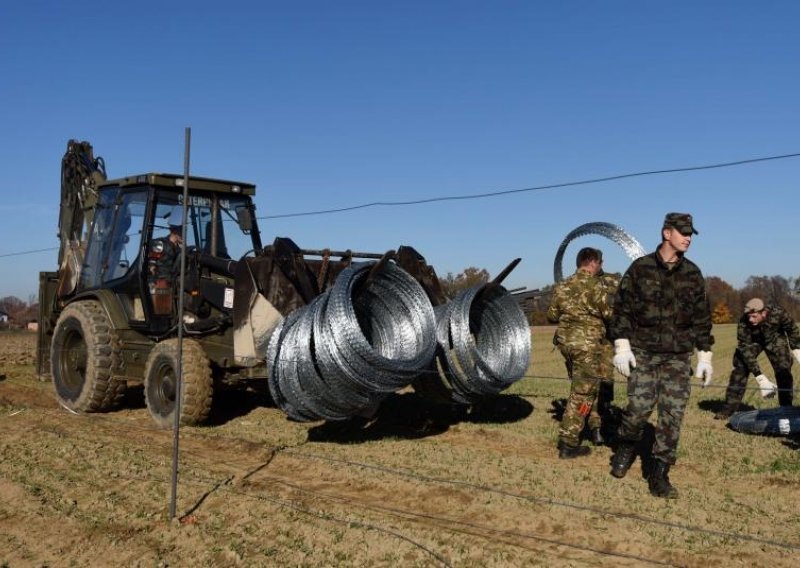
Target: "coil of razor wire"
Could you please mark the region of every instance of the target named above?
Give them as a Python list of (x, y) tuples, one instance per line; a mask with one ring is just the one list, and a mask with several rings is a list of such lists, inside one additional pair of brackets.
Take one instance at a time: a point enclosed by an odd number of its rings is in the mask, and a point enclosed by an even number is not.
[(524, 376), (530, 362), (531, 350), (531, 338), (529, 325), (520, 306), (502, 286), (484, 285), (463, 290), (450, 302), (436, 308), (438, 350), (436, 363), (440, 377), (450, 385), (452, 401), (469, 404), (478, 397), (497, 394)]
[(563, 278), (562, 261), (565, 250), (572, 240), (586, 235), (595, 234), (606, 237), (620, 246), (628, 257), (633, 260), (645, 255), (646, 252), (640, 243), (632, 236), (619, 226), (605, 222), (590, 222), (582, 225), (571, 231), (564, 239), (558, 249), (554, 262), (554, 282), (560, 282)]
[(389, 262), (375, 274), (370, 274), (375, 263), (359, 263), (343, 270), (331, 289), (316, 298), (308, 305), (289, 314), (272, 334), (267, 353), (269, 372), (268, 384), (274, 400), (291, 418), (301, 421), (346, 419), (378, 404), (386, 395), (410, 384), (433, 360), (436, 348), (435, 318), (433, 308), (422, 286), (404, 270)]

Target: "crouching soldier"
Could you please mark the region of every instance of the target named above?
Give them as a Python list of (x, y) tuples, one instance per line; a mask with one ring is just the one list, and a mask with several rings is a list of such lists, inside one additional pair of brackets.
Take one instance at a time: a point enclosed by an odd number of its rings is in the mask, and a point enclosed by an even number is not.
[(766, 305), (760, 298), (753, 298), (747, 302), (737, 327), (737, 347), (734, 353), (733, 366), (726, 393), (726, 405), (715, 415), (715, 419), (727, 419), (736, 411), (742, 401), (749, 374), (754, 375), (764, 398), (774, 397), (776, 386), (762, 372), (756, 358), (763, 350), (774, 370), (777, 384), (779, 406), (791, 406), (793, 399), (792, 355), (800, 363), (800, 332), (797, 325), (781, 307)]

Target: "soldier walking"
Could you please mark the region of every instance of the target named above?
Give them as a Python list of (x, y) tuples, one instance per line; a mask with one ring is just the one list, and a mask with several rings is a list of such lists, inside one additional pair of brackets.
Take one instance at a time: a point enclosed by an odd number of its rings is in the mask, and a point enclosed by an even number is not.
[(587, 455), (591, 451), (589, 447), (580, 445), (580, 435), (588, 418), (594, 444), (602, 444), (600, 417), (595, 408), (601, 378), (610, 376), (613, 371), (610, 364), (611, 354), (610, 342), (606, 338), (606, 322), (611, 316), (607, 290), (598, 275), (602, 266), (602, 251), (588, 247), (580, 250), (576, 258), (577, 270), (574, 274), (557, 285), (547, 315), (549, 321), (558, 325), (554, 341), (564, 357), (571, 385), (559, 432), (559, 458), (566, 459)]
[(800, 330), (791, 317), (779, 306), (766, 305), (760, 298), (751, 298), (746, 305), (737, 327), (737, 347), (734, 353), (733, 366), (726, 393), (726, 405), (715, 415), (715, 419), (727, 419), (737, 410), (742, 401), (749, 374), (754, 375), (764, 398), (774, 397), (776, 386), (762, 372), (757, 360), (758, 355), (764, 350), (774, 371), (777, 384), (779, 406), (791, 406), (793, 398), (793, 377), (791, 372), (792, 356), (800, 363)]
[(695, 378), (705, 378), (704, 387), (712, 380), (712, 326), (704, 279), (699, 268), (684, 256), (696, 233), (691, 215), (683, 213), (667, 213), (662, 228), (662, 241), (655, 252), (635, 260), (623, 276), (615, 299), (609, 333), (614, 342), (614, 365), (628, 380), (628, 403), (618, 430), (619, 443), (613, 457), (611, 474), (618, 478), (624, 477), (635, 459), (635, 446), (642, 438), (644, 426), (655, 407), (658, 414), (652, 451), (653, 463), (648, 478), (649, 492), (656, 497), (677, 498), (677, 491), (671, 484), (667, 473), (675, 462), (684, 410), (689, 397), (691, 374), (690, 359), (694, 349), (699, 350)]

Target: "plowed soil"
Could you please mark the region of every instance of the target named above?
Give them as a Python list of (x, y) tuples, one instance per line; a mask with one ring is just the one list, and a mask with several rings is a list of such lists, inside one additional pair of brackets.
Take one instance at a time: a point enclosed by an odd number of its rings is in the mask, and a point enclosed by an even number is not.
[[(559, 461), (555, 448), (560, 402), (568, 391), (559, 359), (548, 349), (552, 331), (536, 330), (534, 360), (530, 375), (506, 393), (469, 410), (439, 407), (409, 391), (395, 394), (384, 403), (373, 423), (361, 419), (337, 424), (290, 422), (258, 389), (219, 393), (214, 400), (211, 425), (181, 429), (175, 519), (169, 519), (174, 434), (156, 428), (144, 405), (141, 387), (130, 384), (123, 409), (108, 413), (76, 416), (55, 403), (51, 384), (35, 376), (35, 334), (0, 333), (0, 564), (10, 566), (621, 566), (796, 566), (800, 553), (800, 446), (796, 439), (747, 436), (733, 432), (711, 418), (723, 391), (695, 389), (687, 412), (678, 463), (670, 475), (680, 497), (670, 501), (650, 497), (639, 460), (625, 479), (617, 480), (608, 474), (611, 448), (599, 446), (586, 458)], [(717, 362), (717, 383), (724, 387), (729, 369), (723, 357)], [(624, 386), (617, 385), (617, 406), (624, 405)]]

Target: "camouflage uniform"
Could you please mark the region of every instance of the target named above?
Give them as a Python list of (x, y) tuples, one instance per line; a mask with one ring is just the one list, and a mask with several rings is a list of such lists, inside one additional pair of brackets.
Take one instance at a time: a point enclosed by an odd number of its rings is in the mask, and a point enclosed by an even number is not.
[(167, 280), (170, 284), (174, 283), (179, 272), (180, 266), (180, 246), (174, 243), (167, 237), (152, 240), (148, 254), (148, 282), (152, 284), (159, 279)]
[[(559, 323), (554, 340), (564, 357), (571, 382), (570, 392), (563, 416), (559, 433), (560, 443), (573, 447), (580, 445), (580, 435), (585, 422), (596, 402), (600, 379), (611, 375), (613, 371), (611, 364), (611, 346), (606, 337), (605, 323), (611, 315), (607, 291), (601, 280), (585, 270), (578, 269), (575, 274), (558, 284), (553, 293), (552, 301), (547, 313), (548, 320)], [(589, 427), (600, 428), (600, 416), (595, 411), (589, 419)]]
[(180, 268), (180, 246), (172, 242), (168, 237), (152, 240), (148, 254), (148, 286), (153, 306), (154, 313), (158, 315), (169, 315), (175, 313), (175, 291)]
[(791, 372), (792, 358), (790, 350), (800, 348), (800, 332), (797, 325), (783, 309), (777, 306), (767, 306), (768, 313), (766, 319), (757, 326), (750, 325), (747, 313), (740, 318), (737, 329), (737, 347), (734, 354), (732, 371), (726, 393), (726, 403), (733, 409), (742, 402), (749, 373), (756, 377), (762, 373), (756, 357), (764, 350), (774, 370), (779, 390), (778, 397), (780, 406), (792, 406), (793, 377)]
[(694, 347), (701, 351), (709, 351), (714, 340), (711, 334), (711, 317), (702, 273), (694, 263), (682, 256), (672, 265), (665, 263), (657, 251), (634, 261), (622, 279), (614, 301), (613, 316), (609, 328), (610, 339), (628, 339), (637, 362), (628, 379), (628, 404), (618, 431), (620, 442), (629, 444), (640, 441), (644, 426), (655, 406), (658, 411), (653, 457), (667, 464), (674, 464), (684, 410), (689, 396), (691, 375), (690, 358)]

